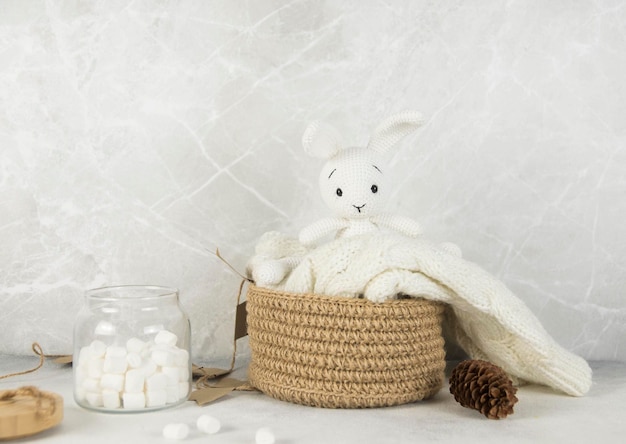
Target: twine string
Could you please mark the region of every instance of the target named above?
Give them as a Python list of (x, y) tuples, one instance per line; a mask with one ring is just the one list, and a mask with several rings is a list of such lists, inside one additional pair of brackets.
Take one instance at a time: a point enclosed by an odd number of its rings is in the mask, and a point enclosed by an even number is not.
[[(196, 387), (210, 387), (209, 380), (215, 379), (216, 377), (225, 375), (230, 373), (233, 371), (235, 364), (237, 348), (237, 338), (233, 338), (233, 350), (229, 369), (224, 371), (223, 374), (216, 376), (212, 374), (206, 374), (200, 377), (196, 382)], [(237, 298), (236, 307), (239, 306), (241, 297), (245, 283), (250, 281), (241, 275), (242, 276), (242, 280), (239, 287)], [(216, 250), (217, 256), (230, 266), (219, 254), (219, 250)], [(231, 267), (238, 275), (239, 273), (235, 269)]]
[[(37, 416), (52, 416), (56, 410), (56, 399), (50, 394), (41, 391), (37, 388), (33, 386), (24, 386), (13, 390), (7, 390), (0, 393), (0, 402), (5, 403), (11, 403), (16, 402), (18, 398), (32, 398), (36, 400)], [(38, 365), (33, 368), (0, 376), (0, 379), (3, 379), (35, 372), (43, 366), (46, 357), (41, 346), (36, 341), (31, 346), (33, 353), (40, 357)]]
[(46, 355), (44, 354), (42, 349), (40, 345), (35, 341), (32, 345), (32, 350), (35, 354), (39, 356), (39, 362), (37, 366), (33, 368), (24, 371), (16, 372), (0, 376), (0, 379), (3, 379), (35, 372), (43, 366), (45, 359)]
[[(13, 390), (7, 390), (0, 393), (0, 403), (12, 403), (16, 402), (18, 398), (35, 398), (38, 416), (52, 416), (56, 410), (56, 399), (51, 394), (40, 391), (37, 387), (31, 386), (24, 386)], [(4, 375), (0, 375), (0, 379), (4, 379), (16, 376), (24, 375), (39, 370), (45, 362), (45, 358), (50, 356), (44, 353), (42, 348), (39, 343), (33, 342), (31, 348), (34, 354), (39, 357), (39, 363), (33, 368), (26, 370), (12, 373)]]
[(218, 248), (216, 248), (215, 255), (218, 258), (226, 265), (236, 274), (242, 278), (244, 280), (249, 282), (253, 282), (252, 280), (240, 272), (223, 257), (220, 252)]
[[(236, 309), (240, 305), (240, 301), (243, 288), (246, 282), (253, 283), (255, 282), (241, 273), (222, 256), (218, 248), (216, 248), (215, 255), (236, 274), (242, 278), (239, 288), (236, 305)], [(237, 337), (233, 341), (233, 350), (230, 367), (228, 373), (232, 372), (234, 368), (237, 348)]]

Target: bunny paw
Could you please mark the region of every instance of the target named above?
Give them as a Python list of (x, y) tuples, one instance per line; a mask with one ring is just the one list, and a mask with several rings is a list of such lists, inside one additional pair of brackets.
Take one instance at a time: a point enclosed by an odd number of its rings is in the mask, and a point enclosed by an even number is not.
[(255, 265), (252, 269), (252, 277), (257, 286), (272, 286), (278, 284), (284, 279), (288, 272), (287, 267), (279, 261), (275, 260), (271, 260), (266, 262)]

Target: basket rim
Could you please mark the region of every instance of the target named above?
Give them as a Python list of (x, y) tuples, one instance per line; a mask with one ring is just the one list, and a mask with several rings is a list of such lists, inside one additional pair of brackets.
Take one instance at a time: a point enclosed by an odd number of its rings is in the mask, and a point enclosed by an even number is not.
[(317, 293), (305, 293), (274, 289), (258, 286), (252, 282), (248, 285), (248, 292), (261, 293), (267, 296), (284, 299), (292, 299), (300, 301), (313, 302), (328, 302), (336, 305), (376, 307), (377, 306), (385, 307), (394, 306), (404, 306), (427, 305), (446, 307), (444, 302), (418, 297), (411, 296), (404, 298), (387, 299), (381, 302), (372, 301), (362, 297), (353, 297), (338, 295), (329, 295)]

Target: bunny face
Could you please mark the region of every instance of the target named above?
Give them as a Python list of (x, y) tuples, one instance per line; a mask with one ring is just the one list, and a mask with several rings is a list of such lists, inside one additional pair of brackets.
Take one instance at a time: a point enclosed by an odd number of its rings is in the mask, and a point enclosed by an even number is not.
[(340, 151), (325, 164), (319, 176), (319, 183), (322, 196), (326, 204), (340, 217), (352, 219), (360, 219), (367, 218), (379, 213), (385, 201), (387, 186), (383, 172), (382, 158), (379, 153), (367, 148), (349, 148)]
[(367, 146), (363, 148), (345, 148), (341, 134), (333, 127), (320, 121), (313, 122), (308, 126), (303, 135), (302, 141), (305, 151), (312, 156), (328, 160), (320, 174), (319, 183), (324, 201), (340, 218), (355, 219), (364, 219), (377, 215), (384, 202), (387, 188), (384, 179), (381, 158), (404, 137), (412, 132), (423, 123), (421, 115), (413, 111), (406, 111), (391, 116), (383, 121), (374, 131)]

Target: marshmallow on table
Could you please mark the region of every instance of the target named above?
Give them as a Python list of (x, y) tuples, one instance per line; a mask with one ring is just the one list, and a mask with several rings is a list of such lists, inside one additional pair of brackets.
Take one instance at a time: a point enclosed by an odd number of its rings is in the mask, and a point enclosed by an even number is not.
[(197, 428), (201, 431), (208, 434), (213, 434), (217, 433), (220, 429), (221, 425), (220, 421), (216, 418), (206, 414), (199, 417), (196, 422)]
[(168, 424), (164, 427), (163, 432), (163, 436), (167, 439), (183, 440), (188, 436), (189, 432), (189, 428), (186, 424), (182, 423), (171, 423), (173, 424)]
[(268, 427), (263, 427), (258, 429), (255, 435), (255, 440), (256, 444), (275, 444), (275, 436), (272, 430)]

